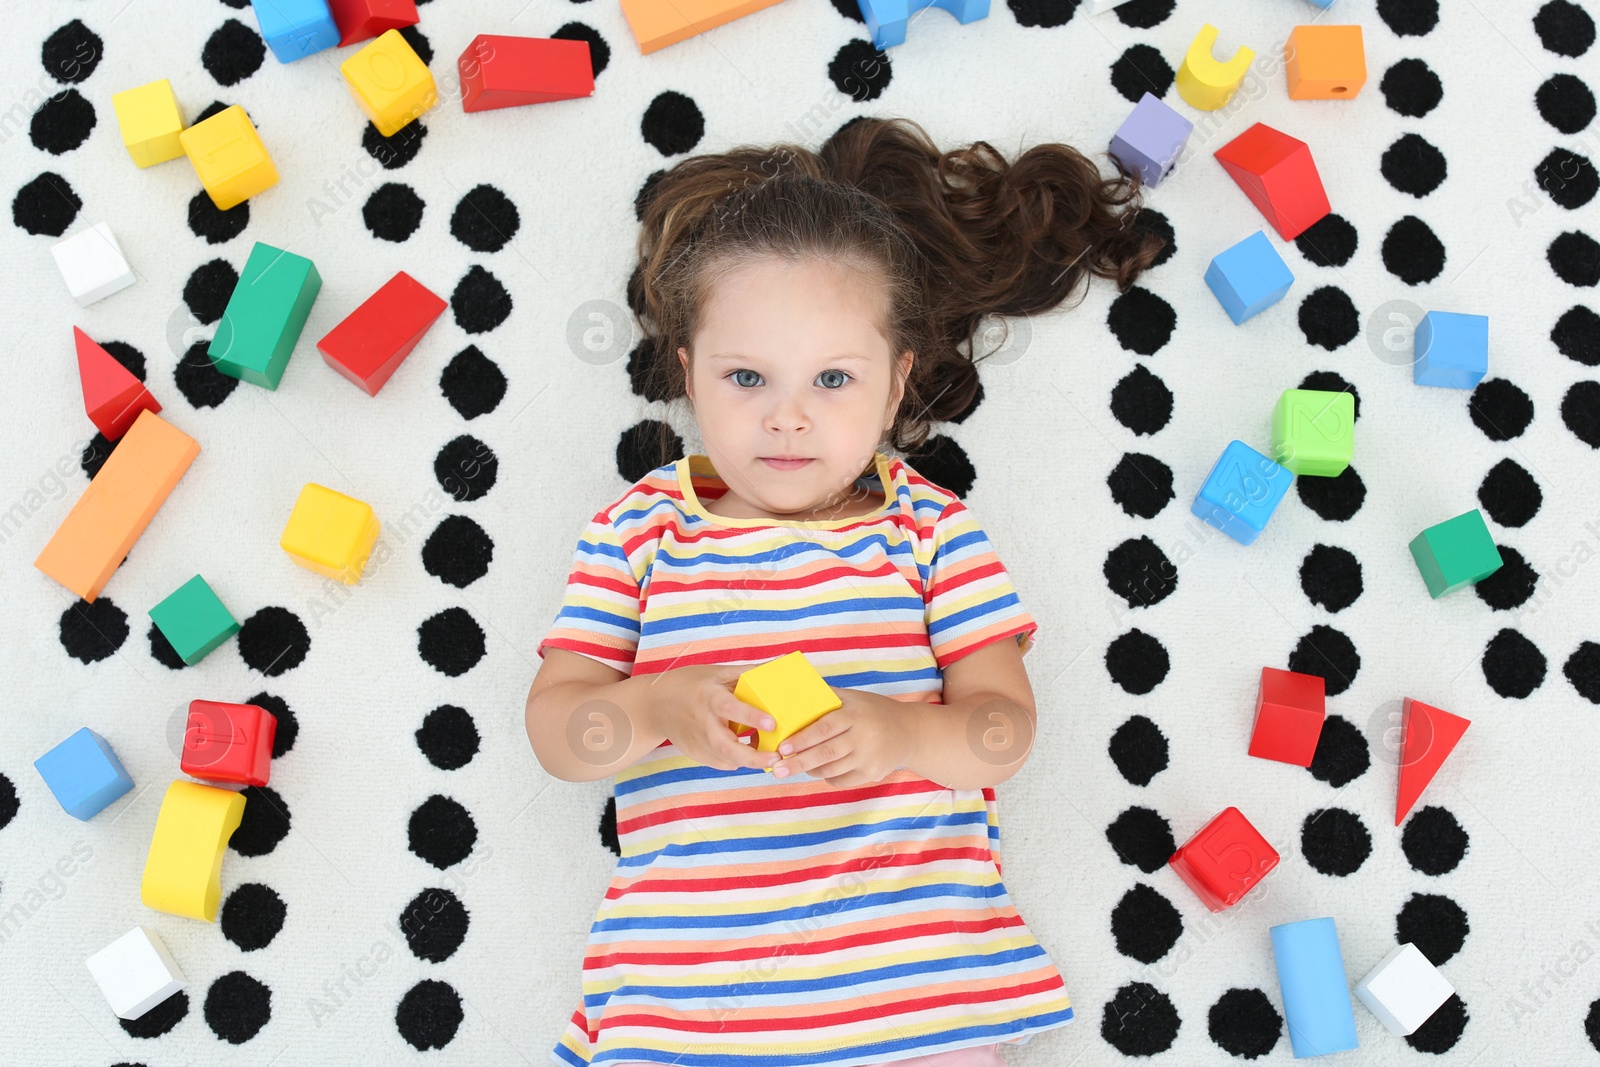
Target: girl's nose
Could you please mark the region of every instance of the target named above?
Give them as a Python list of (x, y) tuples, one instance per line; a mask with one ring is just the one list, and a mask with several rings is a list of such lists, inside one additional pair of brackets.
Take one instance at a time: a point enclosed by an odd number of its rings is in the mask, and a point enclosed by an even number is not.
[(768, 419), (769, 429), (778, 432), (792, 432), (807, 429), (811, 423), (800, 398), (790, 393), (784, 393), (779, 398), (769, 414)]

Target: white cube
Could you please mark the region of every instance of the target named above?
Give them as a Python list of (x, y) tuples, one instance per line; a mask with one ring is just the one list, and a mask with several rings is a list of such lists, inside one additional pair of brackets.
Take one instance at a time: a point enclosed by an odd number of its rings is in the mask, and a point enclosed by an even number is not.
[(138, 1018), (184, 987), (185, 977), (155, 932), (137, 926), (88, 959), (87, 965), (116, 1016), (130, 1020)]
[(101, 222), (53, 245), (51, 250), (59, 270), (73, 296), (81, 306), (87, 306), (132, 284), (135, 277), (108, 225)]
[(1451, 985), (1414, 944), (1406, 943), (1394, 949), (1355, 986), (1355, 994), (1390, 1031), (1398, 1036), (1410, 1035), (1423, 1025), (1455, 991)]

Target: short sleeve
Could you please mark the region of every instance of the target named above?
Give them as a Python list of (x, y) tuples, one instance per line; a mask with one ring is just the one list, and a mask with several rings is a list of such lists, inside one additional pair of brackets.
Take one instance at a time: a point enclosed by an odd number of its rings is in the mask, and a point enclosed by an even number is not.
[(592, 519), (577, 541), (562, 603), (552, 626), (536, 650), (542, 660), (547, 647), (562, 648), (588, 656), (631, 676), (639, 641), (641, 586), (614, 525), (605, 512)]
[(987, 536), (962, 501), (952, 499), (933, 526), (931, 564), (925, 588), (925, 613), (931, 648), (941, 672), (958, 659), (999, 639), (1015, 638), (1023, 655), (1031, 649), (1038, 623), (1021, 604), (1008, 575)]

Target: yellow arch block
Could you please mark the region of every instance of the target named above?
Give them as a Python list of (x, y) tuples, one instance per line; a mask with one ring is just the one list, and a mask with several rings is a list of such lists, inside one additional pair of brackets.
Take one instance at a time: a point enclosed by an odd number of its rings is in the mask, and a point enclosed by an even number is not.
[(246, 800), (240, 792), (181, 779), (170, 783), (158, 816), (142, 878), (141, 899), (146, 906), (162, 912), (214, 922), (220, 901), (220, 870), (226, 845), (240, 823)]
[(1214, 58), (1212, 50), (1218, 37), (1218, 29), (1208, 24), (1204, 24), (1189, 48), (1174, 81), (1179, 94), (1189, 105), (1199, 110), (1215, 110), (1224, 106), (1241, 84), (1254, 57), (1253, 49), (1241, 45), (1229, 61), (1220, 62)]

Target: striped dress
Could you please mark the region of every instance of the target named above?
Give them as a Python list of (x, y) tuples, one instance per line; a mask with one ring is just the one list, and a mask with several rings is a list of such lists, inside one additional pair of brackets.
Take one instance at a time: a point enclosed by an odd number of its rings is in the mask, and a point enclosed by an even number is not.
[[(951, 789), (902, 769), (869, 786), (841, 789), (802, 772), (780, 779), (759, 769), (716, 770), (697, 763), (667, 741), (614, 777), (620, 858), (591, 926), (582, 968), (582, 997), (550, 1055), (558, 1064), (668, 1063), (686, 1067), (851, 1067), (994, 1043), (1019, 1044), (1073, 1016), (1061, 972), (1025, 926), (1002, 881), (998, 813), (994, 789)], [(991, 642), (1013, 638), (1026, 653), (1038, 625), (1021, 604), (988, 538), (957, 497), (882, 452), (860, 484), (885, 497), (879, 509), (863, 517), (809, 522), (719, 516), (702, 506), (728, 490), (704, 455), (687, 456), (650, 472), (591, 520), (578, 540), (563, 603), (540, 648), (567, 648), (634, 675), (699, 664), (757, 664), (798, 648), (833, 687), (869, 690), (906, 701), (939, 702), (944, 667)]]

